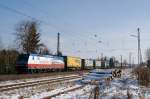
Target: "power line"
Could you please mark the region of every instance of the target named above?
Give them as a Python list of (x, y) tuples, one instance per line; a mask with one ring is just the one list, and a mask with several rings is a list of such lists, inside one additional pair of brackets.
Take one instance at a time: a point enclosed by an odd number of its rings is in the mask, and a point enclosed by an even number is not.
[(25, 4), (30, 7), (37, 9), (38, 9), (39, 12), (37, 13), (41, 13), (45, 15), (43, 16), (47, 16), (49, 18), (50, 17), (54, 19), (57, 19), (53, 16), (48, 16), (48, 12), (45, 11), (45, 10), (38, 7), (34, 4), (30, 2), (29, 2), (26, 0), (22, 0), (23, 4), (25, 5)]
[[(32, 9), (34, 7), (35, 9), (38, 9), (39, 13), (43, 13), (44, 14), (44, 16), (47, 16), (48, 18), (50, 17), (56, 20), (56, 18), (52, 16), (48, 16), (48, 13), (45, 10), (38, 7), (34, 4), (25, 0), (22, 0), (23, 3), (26, 4), (26, 5), (31, 7), (32, 6)], [(73, 38), (78, 35), (72, 35), (72, 34), (69, 34), (70, 35), (70, 37), (73, 37)], [(79, 36), (76, 38), (85, 39), (82, 36)], [(64, 26), (67, 23), (61, 20), (62, 23), (63, 23)], [(73, 33), (76, 34), (76, 33), (72, 32)], [(65, 32), (66, 30), (64, 30)], [(63, 29), (60, 29), (63, 30)], [(68, 23), (68, 22), (67, 22)], [(62, 32), (62, 31), (61, 31)], [(71, 39), (72, 39), (72, 38)]]
[[(0, 7), (11, 12), (13, 12), (22, 16), (24, 16), (36, 21), (38, 21), (40, 23), (44, 23), (44, 24), (52, 27), (59, 31), (61, 31), (61, 33), (64, 33), (62, 31), (66, 31), (66, 30), (59, 28), (55, 25), (48, 22), (46, 22), (42, 20), (36, 18), (27, 14), (17, 10), (13, 8), (11, 8), (3, 4), (0, 4)], [(27, 4), (33, 7), (34, 5), (26, 1), (22, 2), (25, 4)], [(40, 13), (41, 12), (47, 16), (47, 14), (44, 10), (40, 9)], [(72, 40), (75, 36), (76, 36), (78, 35), (75, 35), (69, 34), (70, 36), (68, 37), (74, 37), (72, 38), (71, 38)], [(79, 36), (76, 38), (84, 39), (86, 39), (82, 36)], [(74, 34), (77, 34), (73, 32), (71, 32)], [(39, 8), (38, 7), (38, 9), (39, 9)], [(68, 38), (68, 39), (69, 39), (70, 38)]]
[(2, 8), (11, 12), (15, 13), (19, 15), (24, 16), (31, 19), (39, 22), (40, 23), (44, 23), (44, 24), (52, 27), (56, 29), (56, 30), (60, 30), (61, 29), (57, 29), (59, 28), (53, 24), (51, 24), (42, 20), (36, 18), (27, 14), (17, 10), (13, 8), (11, 8), (5, 5), (1, 4), (0, 3), (0, 8)]
[(1, 9), (2, 8), (10, 11), (18, 14), (29, 18), (35, 20), (36, 20), (36, 19), (26, 14), (16, 10), (17, 9), (13, 9), (7, 6), (0, 4)]
[(2, 4), (0, 4), (0, 8), (2, 8), (11, 12), (18, 14), (22, 16), (24, 16), (33, 20), (37, 21), (41, 23), (43, 23), (47, 25), (51, 26), (57, 29), (58, 31), (58, 28), (57, 27), (46, 22), (42, 20), (40, 20), (36, 18), (22, 12), (15, 9), (14, 9)]
[[(7, 6), (3, 4), (0, 4), (0, 8), (2, 8), (11, 12), (15, 13), (19, 15), (24, 16), (31, 19), (39, 22), (40, 23), (44, 23), (44, 24), (52, 27), (59, 31), (64, 31), (62, 30), (66, 31), (63, 29), (61, 29), (56, 26), (57, 25), (51, 24), (48, 22), (46, 22), (42, 20), (36, 18), (27, 14), (17, 10), (13, 8)], [(81, 36), (77, 37), (81, 39)], [(74, 35), (71, 36), (74, 37)], [(75, 34), (76, 34), (76, 33), (75, 32)]]

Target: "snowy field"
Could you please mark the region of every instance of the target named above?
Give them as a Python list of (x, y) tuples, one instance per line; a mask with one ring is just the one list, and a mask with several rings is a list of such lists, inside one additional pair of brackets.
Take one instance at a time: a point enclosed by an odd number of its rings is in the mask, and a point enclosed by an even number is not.
[[(131, 74), (132, 70), (130, 69), (124, 69), (122, 73), (122, 77), (120, 78), (116, 78), (109, 83), (106, 84), (104, 80), (101, 80), (99, 86), (100, 90), (99, 91), (99, 99), (130, 99), (128, 98), (135, 99), (150, 99), (150, 88), (149, 88), (142, 86), (138, 85), (138, 83), (135, 77)], [(88, 85), (82, 89), (71, 92), (64, 94), (60, 94), (62, 95), (52, 98), (55, 99), (91, 99), (91, 95), (90, 95), (93, 90), (95, 86), (91, 85)], [(94, 74), (92, 73), (86, 78), (92, 78), (91, 80), (93, 80), (93, 78), (90, 76), (94, 76)], [(95, 73), (95, 77), (97, 80), (98, 75), (96, 74)], [(110, 70), (105, 71), (108, 73)], [(100, 72), (101, 72), (101, 70), (97, 70)]]
[[(47, 85), (33, 86), (35, 87), (24, 88), (7, 92), (0, 93), (0, 99), (18, 99), (18, 97), (23, 96), (24, 98), (25, 99), (40, 99), (45, 97), (52, 96), (58, 93), (60, 93), (66, 91), (66, 92), (62, 94), (52, 97), (52, 99), (93, 99), (92, 93), (94, 92), (95, 85), (93, 85), (85, 83), (86, 80), (85, 79), (88, 79), (88, 83), (91, 80), (95, 79), (100, 81), (99, 86), (99, 99), (128, 99), (130, 95), (131, 99), (150, 99), (150, 88), (142, 86), (139, 85), (135, 77), (131, 74), (132, 70), (130, 69), (125, 69), (122, 71), (122, 75), (121, 78), (116, 78), (108, 83), (101, 79), (105, 79), (103, 78), (111, 75), (109, 74), (111, 70), (107, 70), (105, 75), (103, 77), (101, 73), (98, 74), (97, 72), (103, 72), (106, 70), (95, 70), (98, 71), (94, 74), (93, 72), (88, 75), (83, 77), (84, 78), (84, 84), (83, 81), (80, 79), (76, 79), (57, 84), (51, 85), (45, 84)], [(80, 88), (72, 91), (67, 91), (78, 87)], [(4, 83), (1, 82), (2, 86)], [(10, 83), (12, 83), (11, 80)]]
[(131, 72), (133, 70), (129, 69), (125, 69), (127, 70), (123, 70), (122, 76), (121, 78), (117, 78), (110, 82), (110, 85), (106, 86), (107, 85), (103, 84), (100, 86), (101, 91), (100, 89), (101, 96), (100, 94), (100, 99), (113, 99), (111, 98), (117, 99), (115, 98), (120, 99), (128, 99), (127, 94), (127, 93), (130, 94), (131, 98), (132, 99), (150, 99), (150, 88), (149, 88), (142, 86), (139, 85), (135, 77), (135, 76), (132, 75)]

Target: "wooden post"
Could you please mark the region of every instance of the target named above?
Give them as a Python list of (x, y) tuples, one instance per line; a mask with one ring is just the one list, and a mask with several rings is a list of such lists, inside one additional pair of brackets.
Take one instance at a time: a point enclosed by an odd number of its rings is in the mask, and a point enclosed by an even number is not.
[(94, 99), (99, 99), (99, 86), (97, 84), (94, 90)]

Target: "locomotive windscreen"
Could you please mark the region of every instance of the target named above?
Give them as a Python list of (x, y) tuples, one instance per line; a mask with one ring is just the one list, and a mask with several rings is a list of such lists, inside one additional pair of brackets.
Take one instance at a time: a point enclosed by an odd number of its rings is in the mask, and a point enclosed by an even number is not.
[(19, 55), (17, 63), (17, 65), (26, 64), (27, 64), (29, 56), (29, 54), (23, 54)]

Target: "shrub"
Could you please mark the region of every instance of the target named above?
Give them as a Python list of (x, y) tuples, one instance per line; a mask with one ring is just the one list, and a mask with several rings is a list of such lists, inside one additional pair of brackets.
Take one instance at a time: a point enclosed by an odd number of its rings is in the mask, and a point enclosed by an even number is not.
[(16, 73), (15, 67), (17, 59), (17, 58), (19, 54), (16, 50), (0, 50), (0, 74), (10, 74), (8, 73), (12, 74), (10, 73)]
[(146, 86), (148, 86), (150, 81), (150, 75), (149, 77), (150, 73), (150, 68), (141, 66), (139, 66), (133, 70), (133, 72), (136, 76), (139, 83), (140, 84)]

